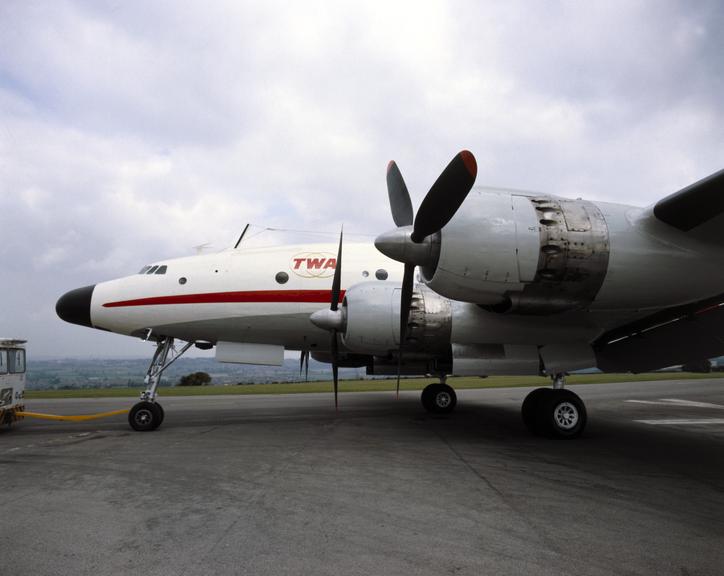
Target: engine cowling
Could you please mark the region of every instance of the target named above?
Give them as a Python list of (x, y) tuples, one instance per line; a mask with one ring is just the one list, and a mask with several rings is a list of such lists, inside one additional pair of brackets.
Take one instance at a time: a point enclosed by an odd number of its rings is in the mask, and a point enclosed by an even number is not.
[(436, 292), (449, 298), (479, 304), (492, 311), (531, 314), (548, 314), (587, 307), (595, 298), (607, 273), (610, 246), (606, 222), (599, 208), (591, 202), (543, 196), (526, 196), (504, 191), (474, 191), (468, 197), (465, 206), (441, 232), (435, 266), (421, 266), (422, 280)]
[[(356, 353), (380, 356), (387, 356), (399, 350), (400, 287), (392, 284), (377, 282), (369, 282), (353, 285), (347, 290), (343, 304), (344, 328), (342, 332), (342, 344)], [(452, 314), (450, 302), (424, 286), (418, 286), (414, 293), (405, 341), (403, 348), (406, 358), (414, 358), (415, 354), (427, 356), (449, 356), (452, 325)]]

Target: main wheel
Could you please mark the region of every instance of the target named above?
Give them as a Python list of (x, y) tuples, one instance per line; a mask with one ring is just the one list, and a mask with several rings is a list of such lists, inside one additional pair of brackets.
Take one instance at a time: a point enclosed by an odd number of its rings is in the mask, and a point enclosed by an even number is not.
[(163, 419), (163, 413), (159, 406), (155, 403), (147, 401), (141, 401), (134, 405), (129, 412), (128, 418), (130, 426), (137, 431), (151, 431), (156, 429), (161, 423)]
[(446, 414), (453, 411), (457, 402), (456, 394), (453, 388), (446, 384), (438, 383), (440, 384), (430, 384), (424, 389), (421, 397), (423, 405), (428, 412), (439, 414)]
[(436, 385), (438, 384), (429, 384), (422, 390), (421, 397), (421, 402), (425, 410), (429, 412), (433, 411), (432, 402), (432, 394)]
[(585, 406), (579, 396), (569, 390), (563, 389), (550, 390), (550, 394), (543, 395), (538, 405), (536, 422), (539, 432), (559, 438), (575, 438), (581, 435), (586, 425), (587, 419), (587, 414)]
[(521, 415), (524, 424), (529, 431), (534, 434), (539, 434), (540, 432), (537, 421), (538, 419), (539, 405), (545, 397), (554, 392), (552, 388), (537, 388), (530, 392), (525, 398), (521, 407)]

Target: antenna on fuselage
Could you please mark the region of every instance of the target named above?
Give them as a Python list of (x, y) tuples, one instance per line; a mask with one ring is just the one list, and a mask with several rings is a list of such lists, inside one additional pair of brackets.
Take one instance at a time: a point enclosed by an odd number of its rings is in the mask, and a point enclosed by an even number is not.
[(239, 245), (242, 241), (246, 233), (250, 226), (250, 225), (251, 224), (247, 223), (242, 232), (237, 242), (234, 247), (234, 249), (238, 248)]

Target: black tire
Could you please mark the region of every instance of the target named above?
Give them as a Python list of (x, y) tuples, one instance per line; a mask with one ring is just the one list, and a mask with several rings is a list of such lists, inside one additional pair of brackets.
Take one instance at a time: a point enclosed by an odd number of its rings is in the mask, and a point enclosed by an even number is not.
[(422, 399), (423, 405), (427, 411), (436, 414), (447, 414), (453, 411), (457, 403), (456, 393), (452, 387), (446, 384), (439, 383), (429, 385), (423, 390)]
[(425, 410), (429, 412), (433, 412), (432, 396), (436, 386), (439, 384), (429, 384), (422, 390), (421, 397), (421, 402)]
[(541, 434), (538, 425), (538, 418), (539, 406), (542, 400), (554, 392), (552, 388), (537, 388), (530, 392), (525, 398), (521, 407), (521, 415), (524, 424), (529, 431), (534, 434)]
[(537, 415), (537, 422), (540, 432), (556, 438), (570, 439), (579, 437), (585, 428), (587, 421), (587, 414), (585, 405), (578, 395), (565, 389), (551, 390), (551, 394), (543, 396), (538, 406)]
[(156, 403), (145, 401), (141, 401), (134, 405), (129, 412), (128, 418), (131, 428), (137, 431), (142, 432), (155, 430), (160, 425), (163, 418), (162, 411)]

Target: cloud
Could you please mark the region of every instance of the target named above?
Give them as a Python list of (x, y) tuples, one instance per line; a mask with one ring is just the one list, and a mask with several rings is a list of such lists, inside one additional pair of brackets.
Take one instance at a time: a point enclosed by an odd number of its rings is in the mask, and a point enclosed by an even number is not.
[(722, 167), (722, 12), (719, 2), (507, 3), (391, 2), (384, 6), (346, 2), (193, 3), (91, 2), (62, 1), (50, 3), (5, 2), (0, 8), (0, 254), (9, 283), (3, 331), (31, 337), (36, 354), (137, 354), (136, 342), (67, 325), (54, 318), (54, 301), (64, 290), (132, 272), (146, 262), (193, 252), (192, 247), (211, 241), (218, 248), (232, 244), (246, 222), (286, 228), (336, 231), (343, 222), (350, 231), (374, 233), (391, 226), (383, 178), (387, 160), (396, 158), (417, 204), (453, 154), (465, 146), (479, 159), (479, 183), (645, 205)]

